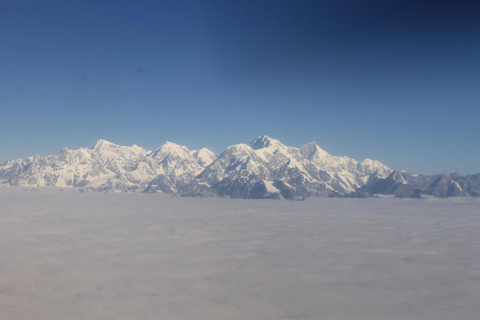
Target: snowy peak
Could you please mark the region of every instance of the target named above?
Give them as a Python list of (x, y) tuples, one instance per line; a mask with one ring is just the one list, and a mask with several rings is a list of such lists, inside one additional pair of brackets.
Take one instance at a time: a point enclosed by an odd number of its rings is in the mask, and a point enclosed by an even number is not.
[[(102, 139), (97, 141), (95, 145), (91, 149), (92, 151), (102, 156), (109, 157), (136, 158), (143, 157), (147, 154), (146, 150), (136, 145), (130, 146), (132, 147), (118, 145), (113, 143)], [(68, 148), (64, 148), (61, 152), (68, 152)]]
[(159, 147), (151, 154), (146, 157), (145, 161), (151, 168), (150, 172), (154, 175), (165, 174), (173, 177), (185, 174), (190, 175), (196, 175), (203, 170), (203, 166), (200, 165), (194, 155), (195, 152), (190, 151), (187, 147), (183, 146), (168, 141)]
[(253, 152), (253, 150), (249, 145), (241, 143), (242, 144), (237, 144), (227, 147), (223, 153), (221, 154), (230, 154), (234, 155), (241, 154), (252, 154)]
[(97, 152), (102, 149), (108, 149), (112, 147), (113, 146), (119, 146), (117, 145), (112, 143), (106, 140), (102, 139), (99, 139), (91, 149), (96, 152)]
[(256, 157), (256, 151), (246, 144), (236, 144), (226, 148), (218, 157), (214, 163), (221, 163), (225, 164), (231, 161), (244, 161), (252, 157)]
[(283, 145), (279, 140), (271, 138), (265, 135), (259, 137), (251, 142), (250, 147), (255, 150), (258, 150), (264, 148), (269, 148), (278, 149), (278, 148), (283, 146)]
[(393, 171), (387, 178), (398, 183), (404, 184), (408, 184), (407, 180), (405, 178), (401, 173), (397, 171)]
[(209, 165), (216, 159), (216, 155), (213, 152), (206, 148), (202, 148), (202, 149), (193, 152), (193, 156), (201, 166), (205, 167)]
[(315, 141), (306, 144), (299, 148), (299, 152), (302, 157), (311, 161), (312, 161), (324, 164), (326, 160), (330, 160), (332, 156), (324, 150), (319, 147)]
[(363, 173), (363, 174), (368, 175), (376, 174), (378, 177), (385, 178), (388, 176), (391, 171), (387, 166), (380, 162), (376, 160), (372, 160), (368, 158), (367, 158), (358, 164), (358, 170)]
[(179, 145), (175, 143), (168, 141), (166, 141), (163, 145), (159, 146), (155, 151), (166, 150), (175, 151), (182, 150), (184, 153), (185, 151), (187, 152), (189, 151), (187, 147)]
[(167, 141), (162, 145), (157, 148), (150, 156), (152, 158), (164, 158), (169, 154), (174, 154), (178, 155), (185, 156), (190, 153), (189, 149), (184, 146), (179, 145), (172, 142)]

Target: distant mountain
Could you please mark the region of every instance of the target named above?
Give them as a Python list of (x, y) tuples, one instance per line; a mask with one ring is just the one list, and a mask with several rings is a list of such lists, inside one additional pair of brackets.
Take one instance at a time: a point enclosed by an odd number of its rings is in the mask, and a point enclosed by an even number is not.
[(423, 195), (429, 195), (442, 198), (462, 196), (463, 197), (469, 196), (474, 197), (480, 197), (480, 174), (470, 175), (462, 175), (455, 173), (446, 173), (429, 176), (423, 175), (415, 175), (405, 172), (394, 171), (387, 178), (381, 178), (373, 177), (363, 186), (356, 190), (351, 196), (358, 197), (362, 197), (371, 196), (376, 194), (391, 195), (402, 198), (419, 198)]
[(78, 187), (85, 191), (130, 192), (165, 193), (183, 196), (267, 199), (302, 199), (311, 196), (350, 197), (366, 197), (381, 194), (417, 198), (427, 194), (439, 197), (462, 196), (480, 196), (480, 175), (463, 176), (456, 174), (445, 174), (432, 176), (416, 175), (404, 172), (393, 171), (379, 161), (367, 159), (360, 162), (345, 156), (332, 156), (313, 142), (298, 148), (283, 145), (280, 141), (266, 136), (260, 136), (249, 145), (241, 144), (230, 146), (217, 156), (209, 149), (192, 150), (168, 141), (153, 151), (147, 151), (135, 145), (130, 147), (117, 145), (101, 139), (90, 149), (83, 148), (76, 150), (62, 149), (59, 154), (45, 157), (36, 156), (8, 161), (0, 165), (0, 185), (31, 187), (53, 186), (62, 187)]

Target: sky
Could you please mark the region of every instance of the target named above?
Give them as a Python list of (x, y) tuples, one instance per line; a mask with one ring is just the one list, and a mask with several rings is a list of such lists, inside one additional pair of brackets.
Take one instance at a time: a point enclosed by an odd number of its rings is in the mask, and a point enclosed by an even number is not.
[(58, 153), (62, 147), (76, 148), (93, 146), (97, 140), (104, 139), (123, 145), (138, 145), (151, 150), (168, 140), (195, 149), (206, 147), (218, 153), (231, 144), (248, 143), (258, 136), (265, 134), (294, 147), (313, 141), (332, 155), (378, 159), (393, 169), (428, 174), (447, 171), (467, 174), (480, 173), (480, 5), (473, 1), (403, 1), (381, 0), (357, 1), (336, 0), (298, 1), (277, 0), (131, 1), (38, 1), (4, 0), (0, 2), (0, 162), (15, 158)]

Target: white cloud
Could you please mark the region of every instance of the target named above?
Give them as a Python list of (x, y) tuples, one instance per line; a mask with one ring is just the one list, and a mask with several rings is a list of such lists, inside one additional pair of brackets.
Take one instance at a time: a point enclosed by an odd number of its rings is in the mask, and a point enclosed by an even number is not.
[(59, 192), (55, 189), (40, 189), (36, 192), (28, 192), (18, 188), (0, 188), (0, 318), (7, 319), (348, 319), (476, 319), (480, 313), (480, 232), (480, 201), (476, 199), (422, 200), (374, 199), (312, 199), (302, 202), (180, 198), (161, 195)]

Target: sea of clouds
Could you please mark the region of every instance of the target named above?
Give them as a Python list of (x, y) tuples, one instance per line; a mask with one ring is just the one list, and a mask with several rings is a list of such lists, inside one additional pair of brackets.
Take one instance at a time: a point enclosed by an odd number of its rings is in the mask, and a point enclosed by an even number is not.
[(311, 198), (302, 202), (263, 200), (199, 199), (174, 197), (157, 194), (125, 194), (81, 193), (70, 190), (48, 189), (0, 188), (0, 318), (9, 320), (122, 319), (313, 319), (373, 320), (378, 319), (478, 319), (480, 310), (480, 199), (434, 199), (412, 200), (388, 199), (343, 199)]

